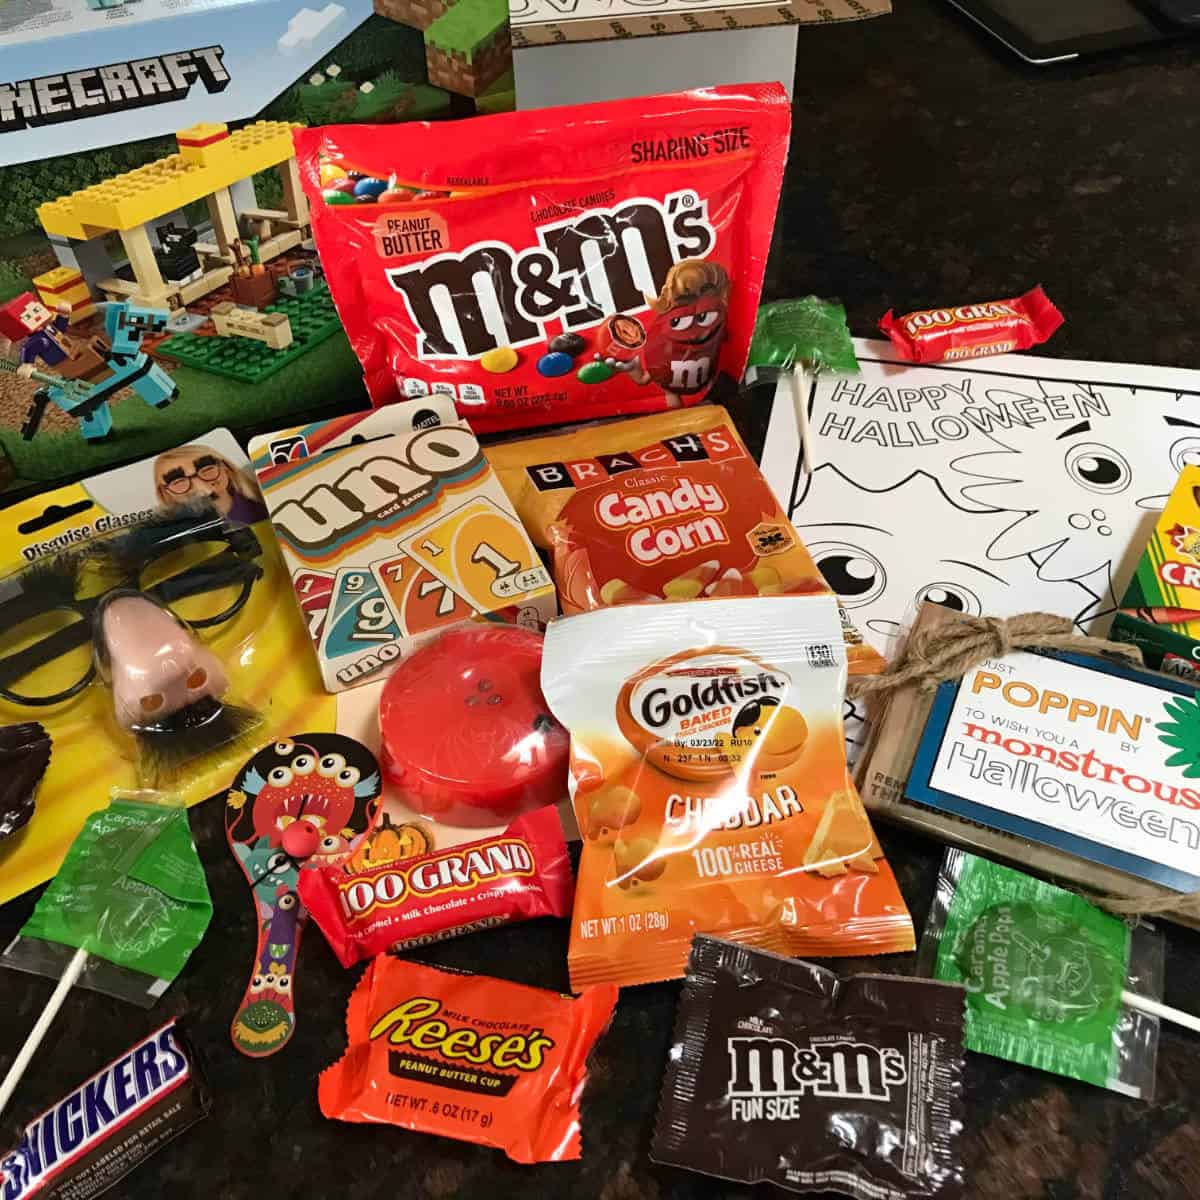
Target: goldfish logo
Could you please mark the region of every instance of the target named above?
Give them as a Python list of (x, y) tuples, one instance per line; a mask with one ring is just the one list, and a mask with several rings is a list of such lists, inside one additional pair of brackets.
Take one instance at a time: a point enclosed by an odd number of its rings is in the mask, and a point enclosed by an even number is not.
[(763, 774), (776, 772), (800, 757), (809, 734), (804, 717), (786, 702), (793, 688), (788, 674), (738, 649), (707, 648), (679, 654), (645, 668), (625, 685), (617, 701), (617, 721), (624, 736), (649, 762), (670, 776), (691, 780), (714, 780), (744, 768)]

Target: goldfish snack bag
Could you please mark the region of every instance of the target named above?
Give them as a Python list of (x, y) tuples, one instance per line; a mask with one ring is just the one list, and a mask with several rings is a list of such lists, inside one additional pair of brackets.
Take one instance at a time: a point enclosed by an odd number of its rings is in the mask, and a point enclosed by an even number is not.
[(612, 607), (553, 621), (545, 638), (542, 689), (554, 714), (571, 732), (571, 793), (583, 840), (568, 955), (572, 987), (608, 982), (628, 985), (682, 976), (694, 933), (705, 933), (788, 956), (819, 957), (899, 952), (914, 948), (912, 921), (847, 771), (841, 714), (847, 667), (836, 601), (825, 594)]
[(302, 184), (312, 205), (313, 233), (335, 302), (376, 405), (433, 394), (449, 395), (477, 433), (692, 405), (702, 401), (721, 375), (737, 381), (746, 363), (787, 153), (791, 107), (781, 84), (711, 87), (677, 94), (480, 117), (457, 123), (332, 126), (298, 131), (295, 137)]
[(347, 1011), (347, 1050), (319, 1079), (318, 1098), (323, 1116), (348, 1122), (386, 1124), (494, 1147), (518, 1163), (565, 1161), (581, 1157), (580, 1100), (586, 1083), (588, 1054), (608, 1026), (618, 993), (613, 985), (587, 989), (577, 998), (484, 976), (435, 968), (382, 954), (370, 961), (350, 999)]
[[(829, 593), (827, 585), (723, 407), (710, 406), (662, 413), (490, 446), (484, 452), (535, 545), (553, 553), (553, 570), (565, 616), (609, 605), (694, 598)], [(876, 674), (886, 663), (842, 614), (850, 674)]]

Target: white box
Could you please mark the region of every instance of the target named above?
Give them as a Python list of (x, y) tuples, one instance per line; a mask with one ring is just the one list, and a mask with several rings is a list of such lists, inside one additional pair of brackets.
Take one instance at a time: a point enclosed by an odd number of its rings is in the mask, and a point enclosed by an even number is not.
[(825, 0), (819, 7), (805, 0), (630, 0), (509, 0), (517, 108), (526, 109), (635, 97), (721, 84), (781, 82), (791, 96), (799, 25), (855, 20), (890, 12), (890, 0)]

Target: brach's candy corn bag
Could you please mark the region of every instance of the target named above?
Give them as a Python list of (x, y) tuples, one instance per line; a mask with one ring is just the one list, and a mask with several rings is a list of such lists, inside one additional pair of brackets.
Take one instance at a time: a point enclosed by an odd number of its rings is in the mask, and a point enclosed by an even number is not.
[(625, 986), (683, 975), (693, 935), (700, 931), (791, 956), (859, 955), (910, 950), (914, 944), (911, 920), (846, 769), (841, 710), (847, 670), (836, 603), (831, 596), (815, 595), (614, 607), (553, 621), (546, 636), (541, 684), (551, 709), (571, 732), (571, 792), (583, 840), (569, 950), (572, 987), (607, 981)]
[(498, 1148), (517, 1163), (573, 1160), (580, 1157), (580, 1100), (587, 1079), (587, 1057), (609, 1023), (618, 993), (613, 985), (589, 988), (576, 998), (483, 976), (444, 970), (380, 954), (367, 966), (347, 1008), (348, 1046), (343, 1056), (319, 1076), (318, 1097), (323, 1116), (345, 1121), (387, 1124)]
[[(697, 409), (658, 414), (491, 446), (484, 452), (536, 546), (551, 551), (562, 611), (567, 615), (609, 605), (713, 597), (829, 593), (829, 589), (736, 430), (725, 408), (707, 405)], [(877, 673), (886, 664), (877, 651), (866, 643), (842, 612), (850, 674)]]
[(721, 373), (739, 379), (749, 347), (787, 151), (791, 106), (780, 84), (713, 87), (679, 94), (479, 118), (460, 123), (336, 126), (300, 131), (295, 136), (302, 181), (311, 202), (314, 234), (335, 300), (376, 404), (433, 393), (450, 394), (478, 432), (662, 409), (701, 402)]

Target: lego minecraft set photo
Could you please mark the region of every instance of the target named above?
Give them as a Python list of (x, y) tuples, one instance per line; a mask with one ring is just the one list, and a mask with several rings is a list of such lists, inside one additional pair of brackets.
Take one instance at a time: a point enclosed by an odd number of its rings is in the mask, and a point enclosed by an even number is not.
[(9, 0), (0, 11), (0, 488), (46, 483), (178, 443), (215, 423), (243, 429), (360, 395), (362, 374), (345, 338), (313, 247), (307, 205), (296, 174), (291, 132), (302, 125), (436, 119), (513, 107), (507, 0), (377, 0), (307, 0), (206, 0)]

